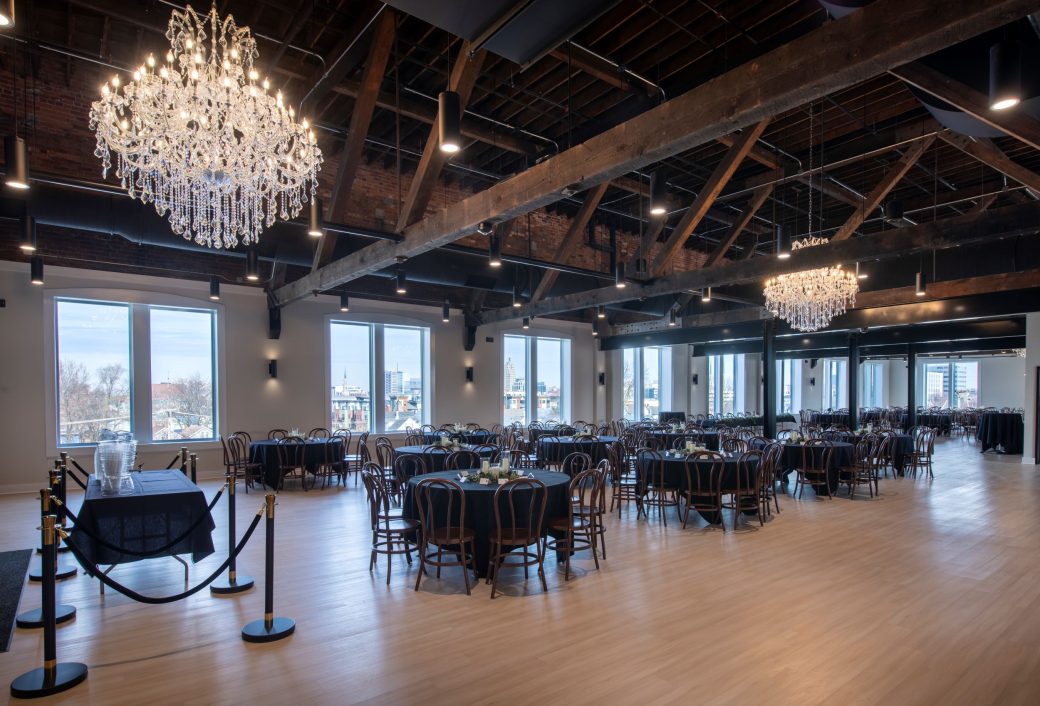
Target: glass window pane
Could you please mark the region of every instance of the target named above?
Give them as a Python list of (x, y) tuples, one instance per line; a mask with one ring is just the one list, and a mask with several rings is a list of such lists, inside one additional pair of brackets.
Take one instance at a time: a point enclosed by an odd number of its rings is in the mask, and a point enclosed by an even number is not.
[(565, 416), (562, 403), (563, 341), (559, 339), (536, 338), (537, 382), (537, 418), (541, 420), (552, 419), (563, 420)]
[(954, 364), (954, 404), (957, 408), (978, 407), (978, 362), (959, 362)]
[(636, 353), (635, 349), (625, 349), (623, 352), (623, 375), (622, 379), (623, 389), (623, 417), (631, 420), (635, 418), (635, 379)]
[(930, 407), (949, 407), (949, 363), (927, 363), (925, 367), (925, 404)]
[(385, 413), (384, 430), (390, 432), (417, 429), (424, 423), (423, 375), (424, 339), (422, 328), (410, 327), (384, 326), (384, 402)]
[(215, 422), (213, 312), (182, 309), (149, 308), (151, 369), (151, 438), (156, 441), (216, 438)]
[(130, 306), (119, 304), (58, 300), (56, 304), (57, 357), (58, 444), (95, 443), (102, 428), (122, 432), (132, 432), (130, 369)]
[(332, 322), (330, 331), (332, 388), (331, 393), (332, 406), (330, 424), (332, 428), (345, 428), (357, 432), (371, 431), (371, 380), (372, 376), (370, 335), (372, 331), (368, 325), (342, 322)]
[(660, 408), (660, 350), (656, 347), (645, 347), (643, 351), (643, 374), (642, 378), (643, 384), (642, 407), (641, 414), (642, 418), (651, 418), (657, 421)]
[(526, 382), (528, 366), (527, 343), (527, 337), (505, 335), (504, 340), (503, 390), (503, 422), (507, 425), (516, 422), (527, 425), (527, 386)]

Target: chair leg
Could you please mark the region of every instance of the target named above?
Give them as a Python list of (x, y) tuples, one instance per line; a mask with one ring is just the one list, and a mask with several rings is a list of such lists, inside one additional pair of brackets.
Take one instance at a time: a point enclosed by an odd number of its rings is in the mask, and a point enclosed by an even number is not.
[(425, 559), (427, 548), (425, 542), (420, 541), (418, 550), (419, 552), (419, 563), (416, 582), (414, 590), (419, 591), (420, 584), (425, 568)]

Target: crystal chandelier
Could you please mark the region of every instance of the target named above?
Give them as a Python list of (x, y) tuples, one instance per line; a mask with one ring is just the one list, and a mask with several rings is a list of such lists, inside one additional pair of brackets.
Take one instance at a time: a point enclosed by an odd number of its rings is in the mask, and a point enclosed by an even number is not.
[(131, 197), (153, 204), (160, 216), (168, 212), (172, 231), (201, 245), (219, 249), (258, 242), (259, 233), (278, 219), (296, 218), (303, 204), (314, 196), (322, 156), (306, 120), (296, 122), (294, 108), (286, 106), (280, 91), (272, 97), (266, 77), (261, 82), (253, 64), (259, 54), (249, 28), (239, 28), (231, 15), (221, 20), (214, 5), (208, 14), (200, 16), (191, 8), (173, 11), (166, 36), (172, 46), (162, 63), (150, 55), (126, 83), (117, 75), (101, 88), (102, 98), (91, 105), (90, 126), (97, 136), (95, 155), (101, 159), (105, 176), (112, 165), (112, 151), (117, 155), (116, 174)]
[(1027, 348), (1015, 348), (1014, 351), (1016, 357), (1023, 358), (1027, 356)]
[[(776, 316), (785, 320), (796, 330), (810, 332), (826, 327), (834, 317), (842, 314), (855, 303), (855, 296), (859, 288), (855, 274), (843, 270), (840, 264), (835, 266), (779, 275), (766, 281), (764, 291), (766, 308)], [(827, 243), (827, 238), (808, 237), (792, 243), (792, 251)]]

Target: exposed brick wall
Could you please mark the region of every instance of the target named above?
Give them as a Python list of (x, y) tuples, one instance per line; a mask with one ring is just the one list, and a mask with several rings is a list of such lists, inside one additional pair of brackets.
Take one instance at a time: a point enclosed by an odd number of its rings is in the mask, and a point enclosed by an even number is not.
[[(90, 103), (98, 96), (100, 85), (111, 77), (112, 71), (81, 62), (76, 62), (70, 86), (65, 83), (65, 60), (44, 54), (38, 62), (39, 74), (36, 81), (35, 124), (19, 128), (22, 134), (28, 133), (31, 170), (70, 178), (97, 181), (101, 179), (100, 161), (94, 156), (95, 138), (88, 125)], [(400, 185), (395, 170), (386, 169), (377, 161), (360, 165), (347, 205), (346, 225), (391, 231), (397, 221), (398, 193), (407, 194), (413, 173), (403, 173)], [(526, 218), (522, 219), (504, 245), (506, 253), (551, 260), (570, 223), (570, 218), (540, 210), (530, 214), (530, 239)], [(9, 71), (0, 78), (0, 120), (10, 126), (16, 99), (20, 123), (25, 119), (21, 79), (15, 93)], [(327, 134), (321, 138), (326, 160), (320, 179), (320, 190), (327, 202), (336, 173), (339, 147)], [(107, 238), (90, 238), (83, 254), (84, 258), (127, 260), (125, 242), (107, 243)], [(580, 247), (566, 260), (566, 264), (605, 271), (608, 263), (608, 254), (588, 247)], [(428, 213), (472, 194), (455, 183), (441, 183), (433, 192)], [(141, 246), (141, 264), (168, 267), (174, 277), (179, 256), (160, 249)], [(619, 232), (618, 243), (625, 260), (633, 258), (640, 244), (637, 233)], [(702, 253), (686, 250), (676, 257), (674, 269), (688, 269), (699, 266), (705, 257)], [(474, 235), (460, 240), (462, 244), (480, 248), (487, 246), (483, 236)], [(0, 256), (14, 260), (10, 248), (3, 247)], [(596, 236), (601, 243), (607, 243), (605, 228)], [(197, 267), (184, 266), (186, 271), (197, 271)], [(114, 175), (109, 173), (108, 182), (115, 183)]]

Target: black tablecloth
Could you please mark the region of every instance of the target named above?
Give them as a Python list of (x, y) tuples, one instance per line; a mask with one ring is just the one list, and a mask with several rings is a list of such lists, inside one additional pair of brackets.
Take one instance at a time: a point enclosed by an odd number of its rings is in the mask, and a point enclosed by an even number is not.
[[(914, 448), (913, 437), (907, 434), (892, 434), (889, 449), (893, 464), (894, 469), (901, 475), (905, 472), (905, 467), (909, 457), (912, 453)], [(855, 445), (858, 438), (854, 433), (850, 432), (841, 434), (841, 439), (846, 442)]]
[[(261, 440), (250, 443), (250, 461), (263, 464), (262, 481), (265, 486), (274, 489), (278, 488), (281, 480), (280, 473), (280, 464), (277, 440)], [(304, 463), (308, 472), (315, 473), (319, 465), (325, 461), (325, 439), (313, 439), (304, 441)], [(342, 442), (335, 442), (339, 449), (336, 453), (337, 458), (343, 458)], [(290, 446), (299, 446), (300, 442), (289, 442)]]
[[(402, 446), (395, 449), (395, 453), (399, 454), (412, 454), (421, 456), (424, 460), (425, 466), (427, 473), (439, 472), (444, 470), (444, 465), (446, 458), (451, 454), (441, 451), (437, 451), (426, 453), (429, 448), (428, 446), (413, 446)], [(458, 450), (473, 450), (478, 447), (471, 445), (465, 445)], [(483, 457), (490, 457), (493, 453), (489, 451), (485, 451), (480, 454)]]
[[(475, 531), (474, 549), (477, 573), (482, 577), (486, 576), (490, 554), (490, 537), (495, 527), (494, 498), (498, 485), (482, 485), (466, 482), (460, 482), (466, 498), (465, 525)], [(526, 471), (546, 485), (547, 499), (544, 522), (546, 528), (551, 518), (567, 517), (568, 513), (570, 478), (564, 474), (538, 470)], [(410, 480), (406, 489), (402, 507), (404, 517), (419, 520), (414, 493), (416, 485), (422, 478), (445, 478), (457, 481), (455, 470), (416, 476)], [(436, 494), (434, 512), (444, 512), (444, 508), (436, 504)], [(502, 506), (503, 521), (506, 522), (507, 506)]]
[(178, 470), (132, 472), (133, 488), (119, 494), (103, 495), (99, 481), (91, 475), (78, 516), (78, 524), (72, 531), (69, 538), (86, 558), (96, 564), (117, 564), (138, 561), (144, 558), (112, 550), (94, 541), (83, 529), (113, 545), (137, 552), (144, 552), (160, 548), (184, 534), (198, 521), (198, 526), (181, 541), (156, 556), (169, 556), (191, 553), (193, 561), (199, 561), (214, 552), (211, 533), (215, 525), (209, 514), (207, 501), (201, 489)]
[[(663, 459), (663, 481), (665, 485), (678, 488), (680, 492), (687, 490), (685, 456), (678, 457), (666, 454)], [(723, 494), (735, 490), (737, 485), (737, 473), (740, 454), (730, 454), (725, 457), (721, 485)], [(645, 452), (639, 455), (636, 466), (638, 487), (641, 493), (645, 491), (645, 485), (648, 479), (651, 456)], [(694, 462), (691, 472), (695, 470), (699, 474), (701, 487), (710, 487), (710, 473), (713, 463), (708, 458)], [(751, 476), (748, 480), (749, 487), (753, 489), (758, 469), (758, 461), (751, 463)], [(709, 511), (699, 511), (702, 517), (713, 524), (719, 521), (717, 514)]]
[(982, 452), (1001, 446), (1005, 454), (1023, 454), (1023, 446), (1024, 424), (1022, 415), (1018, 413), (992, 412), (983, 412), (979, 420), (976, 435), (982, 443)]
[(717, 451), (719, 447), (719, 432), (715, 431), (687, 432), (681, 432), (677, 433), (662, 431), (655, 431), (650, 434), (656, 438), (661, 440), (667, 449), (671, 449), (676, 440), (682, 438), (699, 438), (701, 444), (710, 450)]
[(812, 414), (812, 423), (820, 425), (825, 427), (833, 425), (849, 426), (850, 417), (849, 413), (827, 412), (817, 412)]
[[(952, 414), (921, 413), (917, 413), (917, 425), (921, 426), (925, 426), (936, 429), (939, 435), (949, 435), (951, 430)], [(909, 417), (905, 412), (901, 418), (901, 425), (904, 430), (909, 430)]]
[(454, 432), (446, 430), (432, 433), (424, 433), (422, 437), (424, 444), (435, 444), (439, 437), (447, 436), (453, 438), (458, 438), (466, 444), (480, 445), (490, 443), (495, 435), (488, 431), (474, 431)]
[[(848, 467), (852, 465), (854, 460), (854, 445), (846, 442), (835, 441), (831, 443), (833, 447), (827, 472), (827, 485), (832, 495), (837, 492), (839, 484), (839, 472), (842, 467)], [(803, 444), (785, 443), (783, 454), (781, 458), (781, 472), (785, 478), (802, 464)], [(811, 447), (814, 458), (818, 458), (823, 453), (824, 447)], [(825, 488), (820, 484), (812, 484), (818, 494), (825, 494)]]
[(573, 437), (559, 437), (559, 441), (542, 438), (537, 441), (536, 448), (536, 454), (539, 461), (543, 463), (551, 458), (561, 462), (568, 454), (575, 452), (582, 452), (590, 455), (594, 464), (608, 457), (608, 445), (616, 441), (619, 437), (611, 436), (600, 436), (596, 439), (577, 439)]

